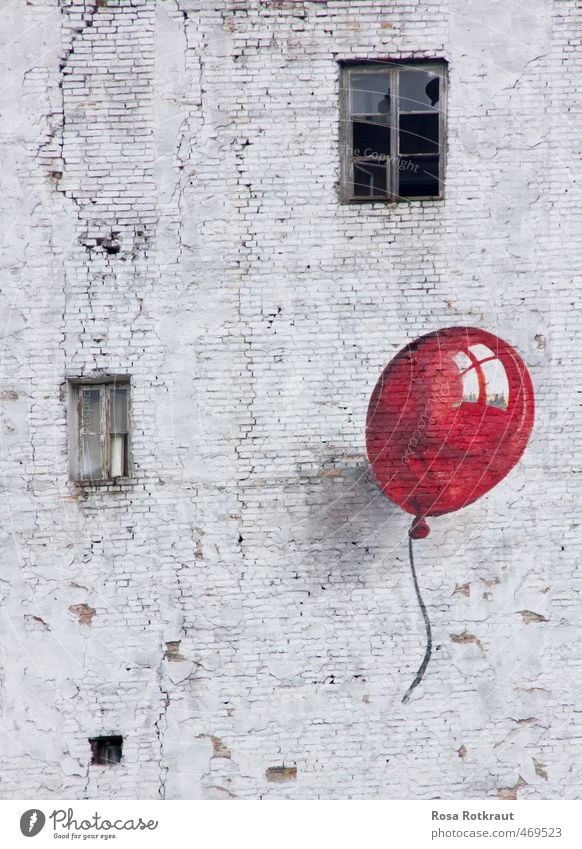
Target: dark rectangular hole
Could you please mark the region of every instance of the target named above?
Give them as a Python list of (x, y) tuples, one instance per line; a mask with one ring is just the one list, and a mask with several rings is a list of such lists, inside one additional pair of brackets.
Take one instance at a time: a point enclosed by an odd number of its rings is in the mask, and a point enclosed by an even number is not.
[(123, 737), (119, 735), (102, 736), (89, 739), (92, 754), (91, 765), (109, 765), (119, 763), (122, 757)]
[(377, 116), (359, 116), (353, 120), (353, 157), (365, 157), (384, 161), (390, 153), (390, 128), (387, 122), (387, 117)]
[(434, 154), (439, 152), (439, 114), (424, 113), (426, 114), (400, 115), (400, 132), (399, 141), (401, 154), (412, 154), (421, 153)]
[(398, 173), (399, 179), (399, 196), (406, 197), (440, 196), (439, 176), (439, 157), (402, 157), (399, 161)]

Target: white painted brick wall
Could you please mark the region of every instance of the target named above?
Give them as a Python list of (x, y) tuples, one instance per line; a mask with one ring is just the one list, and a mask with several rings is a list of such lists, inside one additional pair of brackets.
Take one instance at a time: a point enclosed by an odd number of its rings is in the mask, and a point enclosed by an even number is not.
[[(1, 9), (0, 147), (2, 155), (0, 294), (2, 311), (0, 443), (4, 516), (1, 529), (0, 798), (232, 798), (579, 798), (580, 794), (580, 532), (580, 224), (578, 139), (580, 134), (580, 13), (575, 2), (439, 0), (410, 3), (192, 0), (17, 0)], [(423, 654), (423, 631), (407, 563), (408, 517), (379, 495), (367, 469), (363, 443), (367, 400), (382, 367), (406, 341), (438, 327), (460, 324), (483, 326), (515, 344), (531, 367), (538, 407), (535, 435), (520, 465), (491, 494), (459, 513), (437, 519), (416, 552), (437, 649), (424, 682), (407, 706), (400, 703)], [(338, 59), (445, 56), (450, 64), (446, 201), (395, 205), (339, 205)], [(132, 374), (134, 476), (128, 484), (80, 491), (68, 479), (65, 378), (99, 370)], [(90, 768), (88, 737), (111, 733), (125, 736), (123, 765)], [(122, 244), (115, 256), (97, 245), (114, 232)], [(70, 610), (78, 604), (96, 610), (88, 625)], [(519, 611), (534, 611), (545, 621), (529, 622)]]

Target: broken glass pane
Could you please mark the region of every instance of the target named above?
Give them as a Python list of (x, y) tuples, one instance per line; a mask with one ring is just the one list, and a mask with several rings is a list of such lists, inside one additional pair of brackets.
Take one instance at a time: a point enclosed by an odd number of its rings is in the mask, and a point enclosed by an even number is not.
[(110, 432), (118, 434), (127, 433), (128, 427), (127, 415), (128, 409), (128, 396), (127, 387), (116, 386), (111, 388), (111, 423)]
[(435, 73), (419, 69), (411, 69), (399, 72), (399, 100), (398, 105), (399, 111), (426, 111), (433, 110), (438, 113), (438, 107), (440, 92), (439, 76)]
[(387, 174), (385, 165), (379, 165), (366, 162), (354, 163), (354, 181), (353, 192), (354, 196), (387, 198)]
[(399, 162), (398, 172), (399, 176), (399, 196), (407, 197), (439, 196), (440, 192), (438, 175), (439, 167), (439, 157), (402, 157)]
[(354, 73), (351, 77), (350, 108), (352, 114), (373, 113), (387, 114), (390, 110), (390, 80), (389, 73), (380, 73)]
[(439, 116), (435, 113), (414, 114), (400, 114), (400, 131), (399, 135), (400, 153), (404, 154), (427, 153), (439, 153)]
[(352, 156), (357, 157), (368, 157), (382, 161), (390, 154), (390, 128), (382, 116), (362, 116), (353, 121), (353, 145)]

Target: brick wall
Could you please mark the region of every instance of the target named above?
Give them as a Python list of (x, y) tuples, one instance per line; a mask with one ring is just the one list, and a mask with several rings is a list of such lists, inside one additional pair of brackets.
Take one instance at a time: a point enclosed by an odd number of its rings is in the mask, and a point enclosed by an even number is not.
[[(2, 173), (0, 260), (2, 467), (0, 706), (5, 741), (0, 758), (0, 798), (120, 798), (576, 798), (580, 795), (578, 713), (579, 534), (580, 364), (577, 282), (580, 253), (576, 118), (580, 118), (580, 16), (575, 3), (379, 2), (236, 2), (200, 0), (21, 0), (2, 10), (0, 33), (5, 81), (0, 94)], [(424, 682), (407, 705), (400, 703), (423, 654), (423, 630), (407, 562), (408, 517), (377, 493), (365, 460), (364, 425), (368, 397), (383, 366), (408, 340), (440, 327), (463, 324), (483, 327), (514, 343), (530, 367), (537, 394), (537, 428), (522, 462), (492, 493), (464, 510), (432, 521), (432, 536), (417, 545), (417, 564), (431, 615), (436, 650)], [(446, 201), (346, 206), (338, 202), (340, 59), (444, 57), (449, 63)], [(98, 372), (129, 373), (132, 378), (132, 478), (110, 487), (79, 487), (69, 480), (66, 379)], [(88, 737), (123, 734), (123, 763), (92, 767)]]

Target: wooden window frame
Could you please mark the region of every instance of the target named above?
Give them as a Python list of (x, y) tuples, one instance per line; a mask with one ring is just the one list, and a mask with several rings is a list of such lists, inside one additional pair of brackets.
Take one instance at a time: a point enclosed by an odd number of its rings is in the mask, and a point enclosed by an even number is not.
[[(68, 413), (70, 422), (69, 437), (70, 476), (75, 483), (86, 486), (110, 484), (126, 481), (131, 477), (132, 470), (131, 461), (131, 387), (130, 376), (125, 375), (113, 375), (78, 377), (68, 377), (69, 395)], [(100, 420), (103, 430), (103, 440), (101, 446), (101, 468), (102, 476), (97, 478), (83, 478), (81, 471), (83, 467), (81, 426), (82, 420), (81, 406), (83, 389), (98, 389), (100, 393)], [(111, 476), (111, 394), (110, 389), (116, 387), (127, 388), (127, 431), (124, 462), (124, 474), (119, 476)]]
[[(447, 115), (448, 64), (445, 59), (409, 59), (391, 60), (359, 60), (340, 62), (340, 129), (341, 163), (340, 198), (342, 202), (347, 204), (374, 203), (384, 204), (391, 203), (410, 203), (418, 201), (441, 201), (445, 199), (445, 159)], [(408, 70), (425, 70), (439, 75), (439, 109), (438, 178), (439, 194), (422, 196), (402, 196), (393, 190), (398, 184), (399, 163), (401, 157), (399, 147), (399, 120), (394, 120), (394, 116), (399, 116), (399, 72)], [(390, 74), (390, 90), (392, 97), (390, 135), (390, 145), (389, 166), (387, 166), (387, 197), (354, 195), (352, 190), (354, 182), (353, 175), (354, 163), (353, 124), (351, 118), (350, 93), (352, 75), (361, 73)], [(408, 154), (412, 156), (434, 158), (436, 154)], [(405, 114), (423, 114), (422, 110)]]

